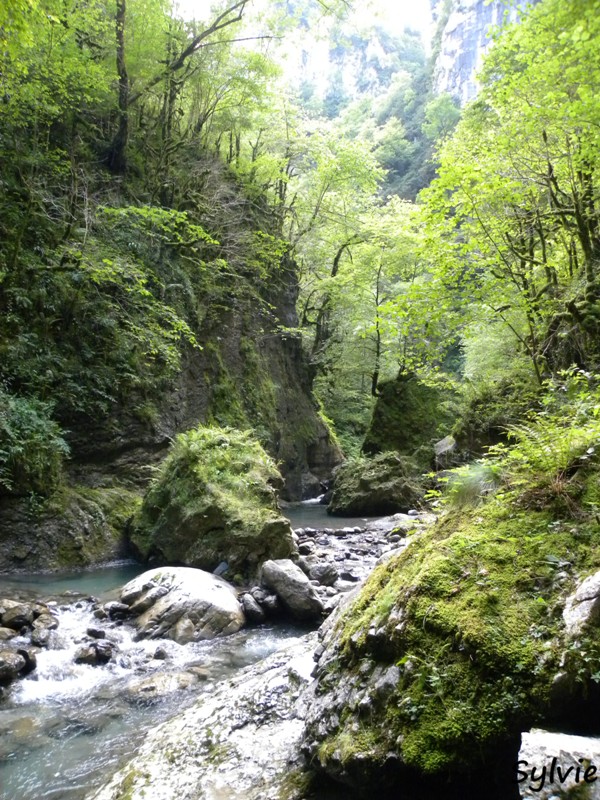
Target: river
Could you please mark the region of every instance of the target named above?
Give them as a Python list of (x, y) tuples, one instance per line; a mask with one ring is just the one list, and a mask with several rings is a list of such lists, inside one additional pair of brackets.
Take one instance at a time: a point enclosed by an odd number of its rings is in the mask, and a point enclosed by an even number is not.
[[(111, 626), (106, 635), (118, 646), (118, 658), (101, 667), (73, 663), (73, 657), (89, 626), (98, 626), (89, 596), (105, 601), (116, 597), (118, 589), (146, 568), (132, 562), (121, 562), (102, 568), (72, 573), (0, 576), (0, 596), (50, 600), (59, 618), (59, 628), (52, 633), (51, 647), (40, 651), (36, 670), (13, 686), (0, 709), (0, 800), (82, 800), (103, 783), (135, 751), (147, 731), (193, 702), (203, 692), (211, 691), (217, 683), (284, 646), (304, 631), (299, 625), (262, 625), (224, 638), (182, 646), (170, 640), (134, 641), (129, 625)], [(323, 506), (312, 503), (294, 505), (283, 510), (295, 527), (342, 527), (363, 521), (328, 517)], [(202, 679), (179, 691), (167, 691), (161, 699), (149, 701), (135, 689), (142, 681), (168, 675), (174, 678), (201, 666)], [(157, 648), (162, 648), (167, 658), (154, 659)]]

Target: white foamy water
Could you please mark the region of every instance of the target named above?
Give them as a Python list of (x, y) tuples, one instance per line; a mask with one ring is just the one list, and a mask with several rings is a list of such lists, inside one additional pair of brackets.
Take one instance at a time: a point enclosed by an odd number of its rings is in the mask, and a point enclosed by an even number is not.
[[(104, 783), (123, 761), (130, 757), (149, 730), (190, 704), (200, 692), (209, 691), (216, 681), (229, 678), (238, 670), (267, 656), (299, 633), (296, 627), (266, 627), (243, 630), (231, 636), (182, 646), (170, 640), (135, 641), (135, 628), (127, 623), (120, 624), (95, 618), (93, 603), (82, 600), (69, 605), (54, 606), (53, 613), (58, 616), (59, 628), (51, 633), (49, 647), (38, 652), (37, 667), (29, 676), (15, 683), (0, 707), (0, 800), (83, 800)], [(91, 641), (85, 631), (90, 627), (104, 629), (106, 637), (115, 647), (115, 653), (109, 664), (94, 666), (73, 663), (77, 650)], [(147, 679), (175, 678), (192, 667), (203, 667), (206, 677), (179, 690), (171, 687), (162, 697), (159, 691), (148, 703), (146, 696), (136, 694), (136, 686)], [(154, 655), (160, 646), (167, 658), (157, 660)], [(86, 588), (89, 592), (89, 575), (85, 575)]]

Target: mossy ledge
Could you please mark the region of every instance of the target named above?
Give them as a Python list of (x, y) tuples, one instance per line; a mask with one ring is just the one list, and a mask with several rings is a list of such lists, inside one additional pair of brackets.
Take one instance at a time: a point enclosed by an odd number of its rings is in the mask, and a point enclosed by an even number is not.
[(432, 528), (416, 537), (404, 552), (376, 568), (359, 594), (324, 627), (323, 648), (306, 723), (304, 750), (312, 766), (366, 794), (376, 788), (401, 798), (401, 788), (434, 787), (441, 781), (453, 784), (464, 798), (468, 780), (476, 797), (488, 796), (492, 784), (504, 799), (518, 796), (515, 781), (519, 734), (533, 725), (559, 725), (576, 732), (599, 708), (600, 637), (596, 628), (569, 640), (562, 617), (565, 599), (582, 579), (600, 569), (600, 528), (596, 515), (600, 493), (600, 475), (596, 467), (576, 476), (578, 498), (576, 514), (572, 506), (532, 504), (530, 493), (502, 492), (475, 508), (448, 511)]
[(47, 570), (78, 569), (104, 563), (127, 554), (126, 530), (128, 522), (141, 502), (139, 494), (122, 486), (92, 488), (79, 485), (70, 487), (63, 487), (46, 500), (39, 498), (14, 498), (6, 502), (0, 528), (0, 572), (19, 570)]

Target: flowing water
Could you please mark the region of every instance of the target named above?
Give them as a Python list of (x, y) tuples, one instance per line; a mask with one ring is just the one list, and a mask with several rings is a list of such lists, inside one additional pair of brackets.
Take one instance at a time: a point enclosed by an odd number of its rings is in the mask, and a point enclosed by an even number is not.
[[(0, 595), (28, 600), (49, 598), (59, 619), (59, 628), (51, 634), (50, 647), (39, 652), (37, 668), (30, 676), (14, 684), (0, 707), (0, 800), (82, 800), (105, 782), (125, 760), (132, 756), (148, 730), (178, 712), (220, 681), (225, 680), (238, 670), (265, 657), (303, 632), (298, 626), (286, 625), (252, 627), (229, 637), (182, 646), (170, 640), (133, 641), (133, 629), (126, 624), (103, 623), (107, 637), (118, 647), (117, 657), (103, 667), (74, 663), (75, 652), (83, 643), (88, 626), (98, 627), (90, 596), (104, 601), (118, 597), (118, 589), (146, 568), (141, 565), (123, 561), (101, 569), (56, 574), (0, 576)], [(283, 511), (294, 527), (335, 528), (365, 524), (365, 519), (329, 518), (324, 507), (315, 501), (288, 505)], [(165, 679), (164, 693), (150, 699), (139, 687), (141, 681)], [(202, 680), (189, 683), (189, 670), (200, 667)], [(187, 675), (183, 688), (177, 688), (180, 675)], [(167, 658), (153, 657), (160, 647)]]
[(291, 522), (293, 528), (308, 527), (319, 529), (323, 528), (339, 529), (345, 527), (363, 527), (367, 521), (380, 518), (378, 517), (339, 517), (327, 515), (326, 506), (321, 504), (318, 497), (317, 499), (295, 503), (288, 503), (282, 508), (282, 512)]
[[(245, 666), (263, 658), (303, 632), (295, 626), (265, 626), (244, 630), (231, 636), (182, 646), (170, 640), (134, 641), (132, 627), (105, 622), (106, 635), (118, 648), (118, 656), (103, 667), (74, 663), (73, 658), (89, 626), (100, 626), (87, 595), (92, 594), (104, 600), (115, 595), (115, 590), (142, 570), (142, 566), (129, 564), (67, 576), (21, 576), (7, 580), (0, 578), (0, 595), (47, 598), (55, 594), (54, 609), (59, 618), (59, 628), (53, 632), (50, 647), (39, 652), (37, 669), (28, 677), (14, 684), (0, 708), (0, 800), (81, 800), (106, 781), (136, 749), (148, 730), (185, 707), (201, 694)], [(139, 685), (148, 680), (160, 682), (166, 678), (163, 694), (148, 696)], [(199, 668), (201, 680), (190, 682), (190, 669)], [(153, 658), (159, 647), (167, 658)], [(182, 674), (186, 678), (178, 689)]]

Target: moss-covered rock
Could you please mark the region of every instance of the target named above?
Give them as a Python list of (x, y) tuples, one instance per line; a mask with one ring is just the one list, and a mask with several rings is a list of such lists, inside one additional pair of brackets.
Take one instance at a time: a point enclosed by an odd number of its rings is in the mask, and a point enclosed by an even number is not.
[(556, 505), (531, 504), (528, 492), (497, 495), (476, 508), (450, 511), (402, 553), (376, 568), (357, 598), (328, 625), (308, 713), (304, 749), (310, 760), (330, 775), (365, 791), (380, 787), (390, 789), (453, 777), (459, 789), (469, 775), (477, 797), (488, 796), (491, 783), (502, 797), (513, 797), (519, 733), (535, 724), (561, 724), (576, 730), (596, 717), (600, 708), (600, 631), (591, 626), (574, 639), (565, 626), (563, 612), (567, 598), (582, 579), (600, 569), (600, 527), (596, 518), (599, 472), (587, 468), (570, 479), (580, 485), (579, 504), (558, 514)]
[(61, 489), (45, 502), (40, 498), (6, 500), (0, 509), (0, 572), (26, 569), (30, 571), (80, 568), (102, 563), (123, 556), (126, 550), (125, 530), (129, 519), (141, 501), (138, 494), (120, 486), (97, 488), (77, 486)]
[(379, 394), (362, 448), (366, 456), (389, 451), (396, 451), (408, 455), (418, 455), (426, 467), (433, 459), (433, 443), (447, 434), (454, 420), (452, 405), (454, 394), (450, 388), (427, 384), (421, 381), (414, 375), (401, 373), (395, 380), (380, 383)]
[(222, 562), (227, 562), (230, 576), (254, 574), (261, 563), (270, 558), (288, 558), (295, 550), (289, 523), (278, 511), (276, 487), (281, 486), (281, 477), (273, 461), (249, 432), (200, 426), (176, 438), (169, 456), (165, 459), (147, 493), (132, 525), (131, 542), (142, 559), (156, 562), (181, 564), (212, 571)]
[(341, 516), (383, 515), (406, 511), (421, 504), (424, 491), (416, 477), (417, 467), (408, 459), (396, 453), (389, 452), (380, 454), (371, 459), (361, 458), (349, 460), (337, 469), (334, 476), (331, 498), (328, 508), (328, 513)]

